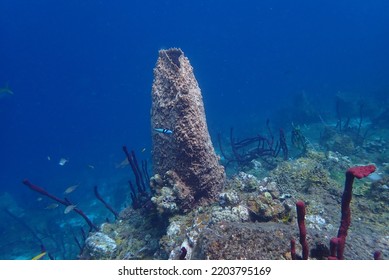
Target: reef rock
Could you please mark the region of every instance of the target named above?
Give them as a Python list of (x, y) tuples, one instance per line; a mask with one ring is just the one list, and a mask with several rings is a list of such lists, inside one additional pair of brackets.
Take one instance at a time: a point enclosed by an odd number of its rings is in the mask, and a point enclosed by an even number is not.
[(186, 210), (210, 200), (216, 199), (225, 181), (225, 174), (224, 167), (219, 164), (219, 159), (214, 150), (208, 130), (203, 102), (200, 88), (194, 75), (192, 67), (188, 59), (180, 49), (159, 50), (159, 56), (154, 71), (154, 79), (152, 89), (152, 97), (151, 120), (153, 146), (152, 150), (154, 174), (158, 174), (164, 178), (168, 173), (175, 176), (169, 176), (171, 180), (175, 178), (177, 182), (169, 183), (183, 191), (178, 193), (180, 210)]
[(103, 233), (99, 232), (95, 232), (97, 233), (92, 233), (85, 241), (86, 245), (86, 249), (88, 252), (90, 260), (91, 259), (110, 259), (114, 253), (117, 248), (117, 246), (114, 240), (107, 235)]
[(204, 230), (197, 242), (197, 245), (193, 248), (192, 259), (201, 259), (218, 260), (222, 259), (227, 260), (273, 260), (290, 259), (290, 240), (296, 236), (296, 230), (290, 225), (270, 222), (268, 223), (248, 223), (223, 222), (212, 225), (208, 230)]

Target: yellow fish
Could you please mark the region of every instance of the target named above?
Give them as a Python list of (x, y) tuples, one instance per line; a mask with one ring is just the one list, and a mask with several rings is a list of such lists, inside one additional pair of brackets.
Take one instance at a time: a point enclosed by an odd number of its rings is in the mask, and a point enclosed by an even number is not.
[(64, 192), (64, 194), (69, 194), (76, 190), (79, 185), (80, 184), (75, 184), (77, 185), (73, 185), (67, 188)]
[(41, 257), (44, 257), (47, 253), (48, 252), (43, 252), (39, 254), (31, 259), (32, 260), (39, 260), (43, 258)]
[(76, 205), (70, 205), (66, 207), (64, 211), (64, 214), (67, 214), (76, 208)]

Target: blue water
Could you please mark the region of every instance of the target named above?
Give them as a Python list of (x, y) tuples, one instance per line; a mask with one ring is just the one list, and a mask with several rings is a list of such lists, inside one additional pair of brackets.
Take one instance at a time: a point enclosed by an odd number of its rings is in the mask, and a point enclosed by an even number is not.
[[(101, 205), (93, 205), (93, 186), (98, 185), (102, 194), (119, 210), (125, 206), (128, 195), (127, 180), (132, 176), (129, 168), (119, 169), (115, 166), (124, 160), (123, 145), (135, 150), (140, 159), (151, 160), (150, 111), (153, 70), (160, 48), (180, 47), (190, 60), (202, 90), (210, 133), (214, 137), (220, 132), (227, 134), (232, 125), (242, 133), (257, 131), (263, 127), (267, 118), (278, 124), (283, 125), (282, 113), (289, 108), (296, 94), (303, 92), (325, 118), (334, 116), (334, 98), (337, 93), (344, 92), (379, 106), (388, 101), (389, 81), (389, 2), (385, 0), (365, 1), (314, 1), (304, 0), (290, 1), (218, 0), (178, 1), (168, 0), (98, 1), (0, 0), (0, 88), (8, 84), (14, 95), (4, 94), (0, 99), (0, 194), (2, 206), (13, 211), (32, 227), (37, 228), (53, 220), (56, 216), (43, 210), (51, 202), (46, 199), (38, 202), (39, 195), (27, 189), (21, 182), (24, 178), (60, 196), (67, 187), (76, 184), (81, 185), (69, 198), (94, 215), (96, 223), (112, 218)], [(24, 232), (16, 253), (6, 245), (0, 247), (0, 259), (15, 258), (29, 258), (39, 253), (39, 246), (31, 245)], [(1, 213), (0, 232), (12, 241), (18, 231), (14, 220)], [(80, 220), (74, 216), (66, 217), (63, 223), (72, 225), (72, 219)], [(62, 157), (69, 160), (64, 166), (57, 164)]]

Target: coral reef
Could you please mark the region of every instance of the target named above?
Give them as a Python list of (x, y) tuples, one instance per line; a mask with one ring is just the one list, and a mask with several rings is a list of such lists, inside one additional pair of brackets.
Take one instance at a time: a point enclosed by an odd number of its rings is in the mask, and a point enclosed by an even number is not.
[(159, 174), (157, 174), (150, 179), (150, 185), (153, 192), (153, 196), (151, 200), (155, 205), (160, 214), (166, 214), (168, 213), (173, 214), (177, 212), (188, 212), (191, 207), (194, 203), (194, 199), (193, 194), (190, 189), (179, 177), (174, 171), (169, 170), (165, 174), (163, 180)]
[[(388, 205), (389, 199), (389, 183), (388, 142), (382, 137), (367, 138), (367, 133), (361, 134), (363, 119), (361, 108), (359, 122), (354, 123), (350, 117), (344, 122), (344, 106), (338, 101), (337, 111), (338, 123), (332, 127), (324, 123), (307, 125), (302, 121), (314, 122), (318, 116), (302, 94), (296, 101), (300, 105), (293, 114), (299, 125), (292, 125), (290, 145), (287, 141), (287, 131), (280, 129), (280, 138), (276, 142), (267, 121), (268, 134), (236, 140), (230, 130), (230, 151), (223, 150), (219, 135), (219, 146), (226, 169), (230, 163), (231, 176), (226, 178), (225, 170), (214, 150), (207, 126), (201, 92), (188, 59), (180, 49), (160, 50), (154, 73), (151, 108), (153, 176), (149, 177), (146, 160), (139, 165), (134, 152), (122, 147), (136, 183), (129, 182), (130, 205), (119, 213), (102, 198), (95, 186), (95, 197), (117, 218), (111, 222), (107, 221), (98, 227), (78, 208), (67, 199), (56, 197), (44, 189), (25, 180), (24, 184), (35, 192), (67, 207), (74, 206), (74, 211), (84, 218), (90, 229), (89, 233), (82, 232), (81, 239), (72, 233), (79, 250), (78, 259), (165, 259), (178, 260), (211, 259), (382, 259), (389, 255)], [(28, 224), (15, 213), (5, 211), (7, 220), (14, 220), (28, 230)], [(30, 234), (43, 246), (40, 228), (30, 228)], [(320, 138), (320, 143), (311, 143), (309, 139)], [(370, 177), (358, 183), (353, 178)], [(378, 172), (369, 176), (376, 168), (369, 162), (375, 162)], [(346, 173), (345, 189), (342, 193), (345, 169)], [(351, 204), (352, 193), (356, 197)], [(299, 234), (299, 242), (293, 240)], [(339, 227), (339, 212), (342, 220)], [(282, 151), (282, 158), (277, 157)]]
[(103, 223), (100, 227), (99, 233), (90, 233), (86, 240), (86, 245), (82, 250), (79, 257), (81, 259), (166, 259), (167, 255), (160, 251), (159, 240), (166, 229), (165, 223), (158, 218), (153, 212), (146, 213), (143, 209), (135, 209), (128, 207), (121, 211), (117, 220), (113, 223)]
[(169, 259), (180, 259), (184, 247), (186, 251), (185, 259), (191, 259), (193, 248), (197, 246), (197, 240), (204, 229), (205, 231), (211, 222), (212, 208), (208, 206), (204, 208), (200, 207), (184, 215), (176, 215), (170, 218), (166, 233), (160, 240), (160, 244), (165, 253), (169, 255)]
[(372, 200), (371, 204), (368, 208), (372, 211), (376, 213), (383, 213), (388, 212), (389, 208), (389, 176), (385, 176), (382, 178), (372, 183), (372, 185), (367, 194), (367, 196), (371, 198)]
[(346, 156), (351, 155), (355, 153), (355, 149), (357, 145), (355, 139), (344, 131), (340, 132), (331, 127), (325, 127), (321, 135), (320, 142), (321, 145), (325, 147), (328, 150), (341, 153), (341, 154)]
[[(227, 181), (223, 191), (219, 193), (217, 205), (210, 205), (197, 208), (183, 215), (175, 215), (170, 218), (166, 234), (162, 238), (160, 242), (163, 249), (170, 256), (169, 259), (178, 259), (182, 253), (183, 246), (186, 251), (185, 259), (191, 259), (199, 257), (193, 255), (195, 251), (199, 251), (203, 243), (198, 241), (202, 239), (204, 234), (214, 233), (220, 228), (217, 226), (225, 223), (251, 223), (255, 221), (270, 222), (268, 221), (289, 222), (291, 209), (291, 202), (287, 199), (282, 199), (279, 191), (275, 182), (268, 179), (259, 180), (255, 176), (241, 172), (241, 173), (232, 179)], [(247, 240), (240, 240), (236, 239), (236, 242), (245, 243)], [(159, 177), (155, 180), (159, 182)]]
[(319, 189), (324, 189), (337, 184), (331, 178), (329, 173), (322, 164), (320, 159), (324, 159), (324, 155), (316, 154), (311, 153), (311, 157), (300, 158), (292, 162), (283, 162), (274, 170), (270, 173), (270, 177), (280, 186), (285, 193), (292, 193), (296, 192), (303, 193), (315, 192)]
[(176, 187), (182, 188), (181, 194), (186, 202), (179, 205), (181, 209), (187, 210), (195, 205), (203, 204), (207, 200), (216, 198), (225, 181), (224, 167), (219, 164), (219, 159), (215, 153), (207, 127), (204, 107), (201, 92), (188, 59), (181, 50), (174, 49), (160, 50), (158, 60), (154, 69), (154, 78), (152, 90), (151, 124), (153, 131), (152, 139), (153, 143), (153, 166), (154, 174), (158, 174), (163, 177), (167, 175)]

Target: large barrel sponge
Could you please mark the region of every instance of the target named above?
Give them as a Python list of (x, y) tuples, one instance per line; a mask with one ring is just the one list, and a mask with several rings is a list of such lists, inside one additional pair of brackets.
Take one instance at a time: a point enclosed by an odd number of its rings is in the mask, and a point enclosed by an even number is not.
[[(220, 191), (225, 181), (225, 174), (224, 167), (219, 164), (219, 159), (214, 150), (208, 130), (201, 91), (188, 59), (180, 49), (173, 48), (166, 50), (159, 50), (159, 56), (154, 71), (154, 79), (152, 89), (152, 97), (151, 120), (153, 146), (152, 150), (154, 174), (159, 174), (164, 177), (166, 173), (174, 174), (177, 179), (177, 183), (181, 185), (181, 189), (185, 189), (185, 197), (187, 201), (179, 204), (186, 208), (214, 199)], [(161, 133), (154, 129), (171, 129), (172, 134)]]

